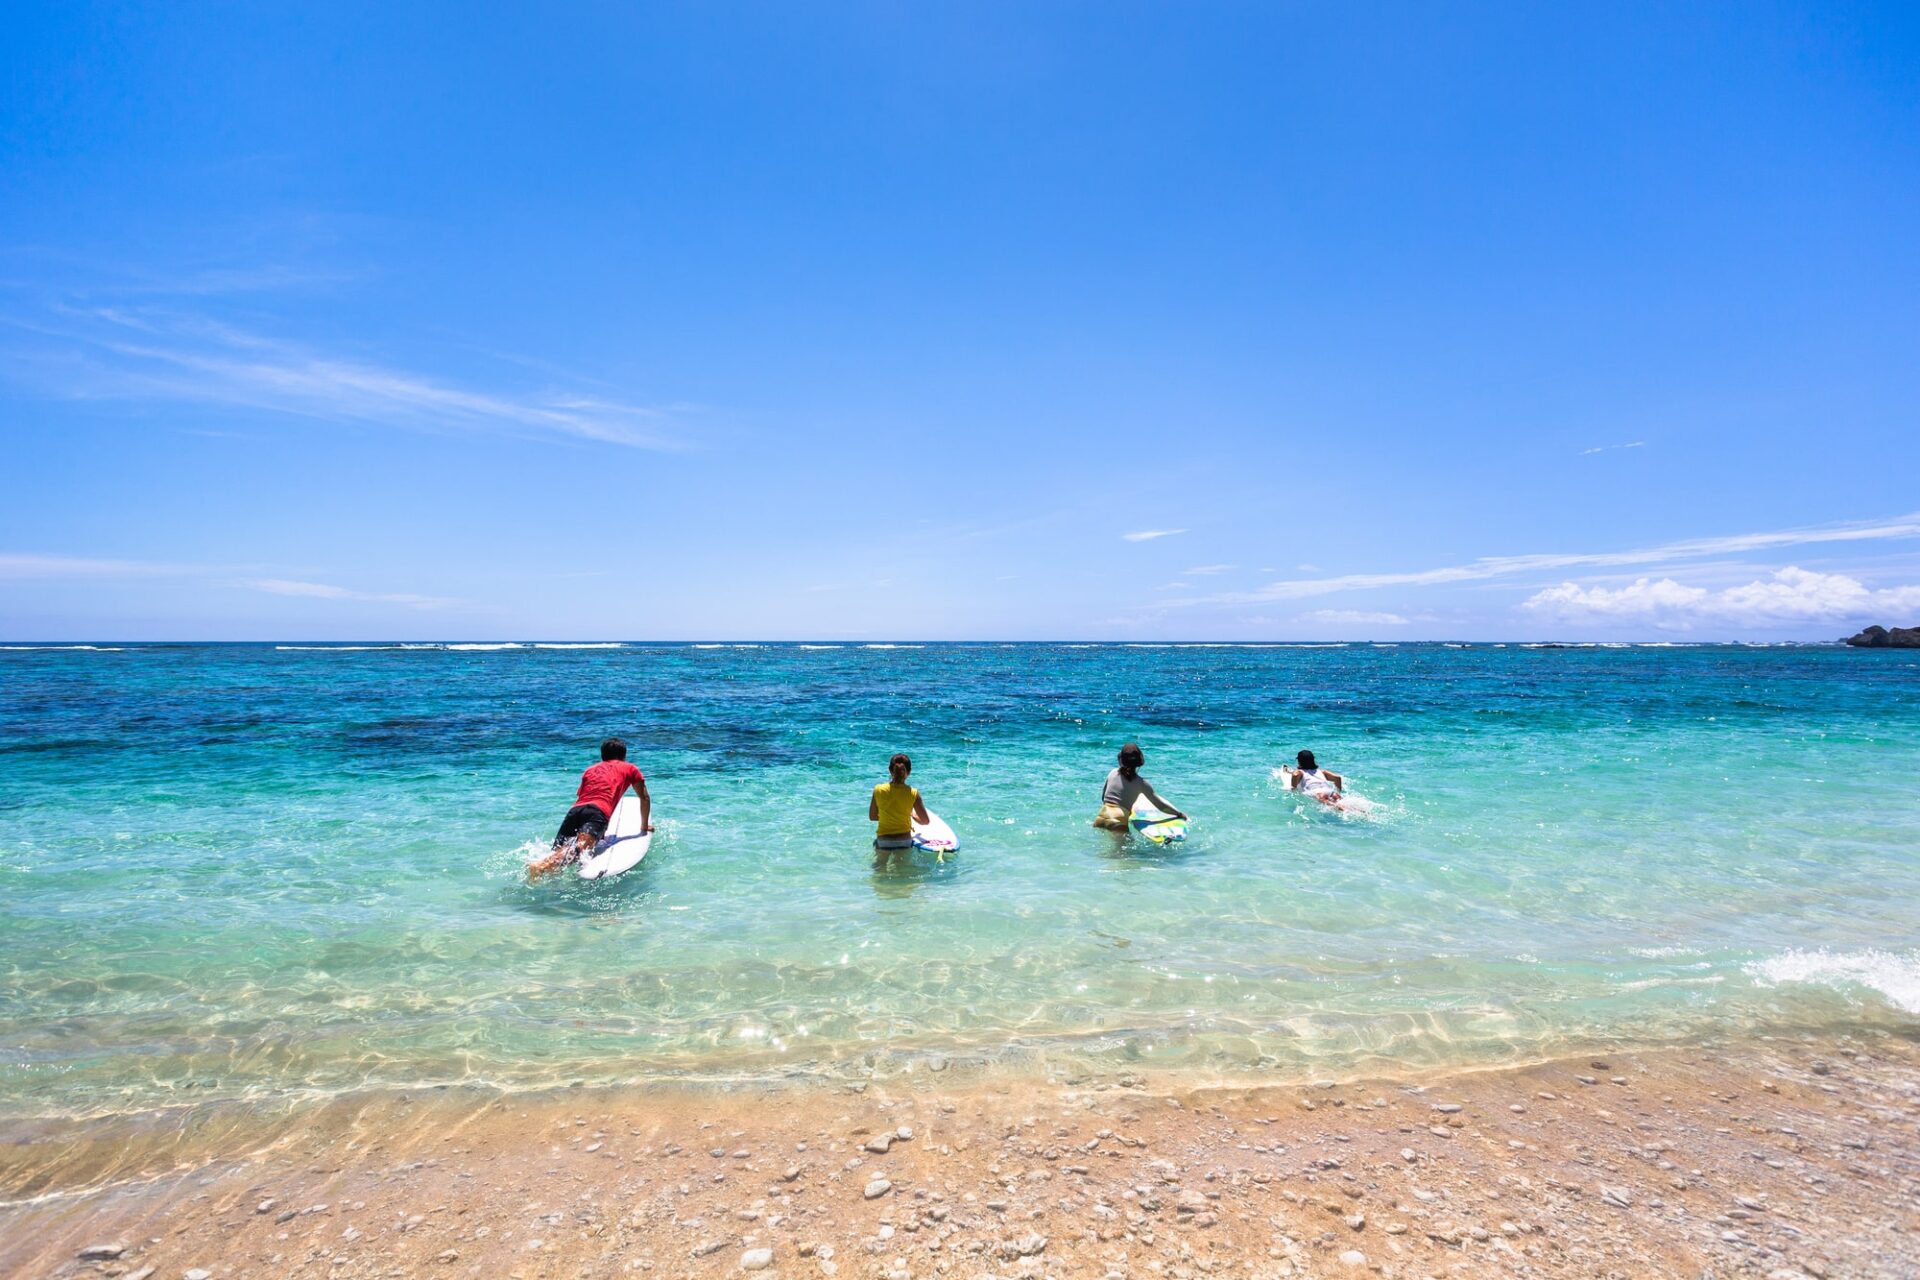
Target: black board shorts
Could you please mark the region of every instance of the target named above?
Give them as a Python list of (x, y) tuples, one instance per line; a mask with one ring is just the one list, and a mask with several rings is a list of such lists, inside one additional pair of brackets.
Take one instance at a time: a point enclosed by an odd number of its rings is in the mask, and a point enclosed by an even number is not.
[(568, 811), (554, 839), (554, 844), (558, 846), (573, 839), (582, 831), (590, 832), (597, 842), (604, 837), (611, 817), (594, 804), (578, 804)]

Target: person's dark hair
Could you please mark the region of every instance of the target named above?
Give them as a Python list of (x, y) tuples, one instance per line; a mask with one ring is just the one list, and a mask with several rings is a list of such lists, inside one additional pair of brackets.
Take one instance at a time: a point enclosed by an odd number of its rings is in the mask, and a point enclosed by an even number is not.
[(1129, 742), (1122, 746), (1118, 755), (1118, 760), (1122, 769), (1130, 774), (1144, 764), (1144, 754), (1141, 748), (1135, 743)]
[(604, 740), (601, 746), (601, 758), (602, 762), (627, 759), (627, 744), (621, 739), (615, 737)]
[(911, 759), (904, 753), (896, 753), (889, 760), (889, 773), (896, 771), (907, 772), (911, 770)]
[(1299, 768), (1310, 770), (1317, 767), (1314, 753), (1310, 750), (1302, 750), (1297, 753), (1297, 760)]

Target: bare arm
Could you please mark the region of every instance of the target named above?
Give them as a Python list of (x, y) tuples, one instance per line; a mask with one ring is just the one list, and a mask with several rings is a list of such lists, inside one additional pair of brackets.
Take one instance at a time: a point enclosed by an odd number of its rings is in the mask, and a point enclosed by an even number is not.
[(930, 816), (922, 798), (916, 793), (913, 811), (914, 817), (924, 825), (930, 823)]
[(636, 790), (639, 798), (642, 816), (642, 835), (652, 831), (650, 817), (650, 794), (643, 778), (636, 785)]
[(868, 820), (874, 822), (878, 822), (879, 816), (877, 801), (877, 797), (870, 797), (869, 807)]
[(1187, 815), (1159, 796), (1150, 784), (1146, 784), (1143, 779), (1144, 794), (1157, 808), (1178, 818), (1186, 819)]
[(1344, 776), (1340, 774), (1327, 770), (1322, 769), (1322, 774), (1334, 784), (1336, 791), (1340, 792), (1344, 792)]

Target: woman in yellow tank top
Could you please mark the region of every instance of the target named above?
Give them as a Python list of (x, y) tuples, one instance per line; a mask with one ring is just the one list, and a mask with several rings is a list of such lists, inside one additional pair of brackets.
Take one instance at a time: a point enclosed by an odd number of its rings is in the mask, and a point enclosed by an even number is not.
[(894, 755), (889, 762), (890, 780), (874, 787), (869, 807), (869, 820), (878, 824), (874, 847), (883, 853), (911, 848), (911, 821), (929, 822), (929, 815), (919, 792), (906, 782), (912, 768), (910, 758), (903, 753)]

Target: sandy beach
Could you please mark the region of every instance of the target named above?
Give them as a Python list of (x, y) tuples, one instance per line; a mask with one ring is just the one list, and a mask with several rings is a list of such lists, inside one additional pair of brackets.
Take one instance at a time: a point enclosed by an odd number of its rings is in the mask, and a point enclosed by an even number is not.
[(804, 1277), (1587, 1276), (1901, 1277), (1920, 1270), (1920, 1043), (1878, 1032), (1586, 1056), (1517, 1068), (1407, 1079), (1312, 1080), (1247, 1088), (1162, 1077), (1037, 1081), (997, 1074), (827, 1088), (566, 1090), (514, 1095), (453, 1090), (362, 1096), (276, 1112), (217, 1106), (155, 1117), (9, 1125), (0, 1168), (0, 1273), (20, 1277), (445, 1276), (722, 1276), (748, 1272)]

